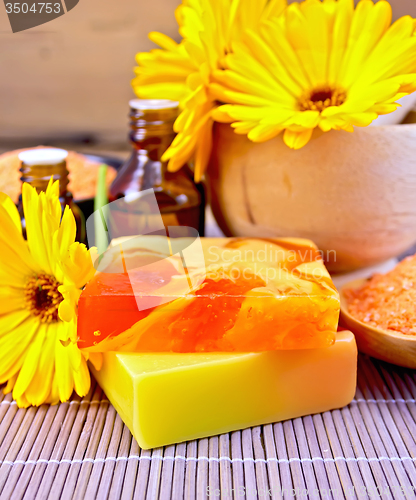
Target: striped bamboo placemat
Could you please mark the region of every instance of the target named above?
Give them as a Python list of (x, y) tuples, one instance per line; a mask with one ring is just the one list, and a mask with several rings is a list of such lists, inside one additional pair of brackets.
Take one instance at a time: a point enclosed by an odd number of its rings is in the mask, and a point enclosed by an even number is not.
[(146, 499), (163, 499), (248, 498), (335, 498), (415, 498), (416, 478), (416, 372), (402, 369), (360, 356), (357, 393), (353, 402), (343, 409), (249, 429), (149, 451), (141, 450), (96, 383), (87, 397), (56, 406), (19, 410), (9, 396), (0, 396), (0, 499)]

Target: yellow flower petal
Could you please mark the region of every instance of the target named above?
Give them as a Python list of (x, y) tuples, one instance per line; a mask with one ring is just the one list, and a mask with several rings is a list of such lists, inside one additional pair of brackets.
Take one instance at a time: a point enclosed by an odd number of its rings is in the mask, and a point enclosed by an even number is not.
[(14, 330), (19, 325), (25, 321), (31, 315), (27, 309), (20, 309), (11, 313), (0, 315), (0, 343), (4, 334)]
[[(80, 366), (78, 370), (74, 372), (74, 387), (77, 394), (82, 397), (86, 395), (90, 388), (90, 376), (86, 361), (84, 357), (81, 357), (81, 361)], [(73, 351), (78, 350), (77, 346), (72, 346)]]
[(59, 381), (58, 388), (59, 400), (63, 402), (68, 400), (72, 393), (74, 389), (74, 375), (71, 369), (69, 357), (70, 355), (71, 344), (65, 347), (59, 341), (55, 343), (56, 374), (56, 376)]
[(13, 223), (14, 223), (18, 232), (22, 231), (20, 216), (17, 209), (15, 205), (9, 196), (4, 193), (0, 192), (0, 205), (5, 209)]
[(231, 123), (235, 120), (227, 114), (225, 106), (221, 106), (213, 110), (212, 114), (212, 118), (216, 121), (222, 123)]
[(2, 258), (0, 264), (1, 267), (8, 267), (19, 275), (28, 274), (32, 273), (34, 270), (38, 270), (39, 268), (30, 253), (27, 245), (23, 238), (21, 231), (19, 231), (9, 214), (4, 207), (5, 206), (0, 205), (0, 243), (2, 250)]
[[(226, 54), (232, 50), (234, 43), (241, 41), (248, 31), (257, 29), (260, 24), (279, 15), (286, 6), (286, 0), (222, 0), (184, 0), (175, 13), (179, 26), (179, 31), (183, 39), (179, 44), (167, 36), (154, 32), (148, 37), (162, 49), (155, 49), (146, 54), (141, 53), (136, 56), (139, 67), (135, 69), (136, 77), (132, 82), (133, 89), (140, 98), (166, 98), (179, 101), (182, 113), (174, 126), (178, 136), (162, 159), (169, 162), (169, 171), (175, 171), (194, 159), (196, 178), (200, 179), (208, 163), (212, 141), (209, 132), (212, 128), (210, 112), (217, 107), (210, 88), (213, 81), (213, 72), (223, 68)], [(256, 93), (261, 97), (268, 92), (270, 99), (289, 90), (270, 77), (274, 90), (259, 86)], [(261, 72), (265, 79), (269, 73), (253, 57), (248, 67), (256, 64), (256, 70)], [(274, 66), (285, 70), (278, 59), (269, 50), (266, 55), (272, 59)], [(258, 49), (265, 46), (256, 38), (252, 42), (254, 54), (259, 55)], [(255, 85), (250, 78), (244, 81), (244, 88), (249, 84)], [(292, 81), (290, 76), (286, 76), (286, 81)]]
[(306, 145), (309, 141), (312, 135), (313, 129), (309, 129), (299, 132), (295, 132), (291, 130), (286, 129), (284, 133), (284, 141), (287, 146), (293, 149), (299, 149)]
[(0, 289), (0, 315), (7, 314), (17, 310), (25, 309), (25, 300), (24, 295), (21, 288), (17, 288), (10, 286), (2, 286)]
[[(91, 254), (83, 245), (73, 242), (75, 235), (75, 223), (71, 211), (67, 210), (61, 222), (61, 211), (58, 182), (51, 181), (45, 192), (39, 194), (27, 184), (23, 184), (23, 201), (29, 242), (24, 241), (17, 223), (16, 213), (4, 196), (0, 196), (0, 251), (2, 255), (0, 266), (0, 383), (7, 382), (6, 391), (13, 391), (13, 396), (20, 407), (49, 403), (53, 404), (68, 399), (74, 389), (84, 396), (91, 384), (84, 357), (76, 345), (76, 319), (77, 304), (82, 288), (94, 273)], [(53, 288), (40, 288), (39, 293), (54, 293), (53, 300), (59, 300), (59, 288), (65, 299), (60, 304), (60, 311), (65, 320), (54, 319), (53, 310), (41, 317), (49, 323), (40, 323), (41, 316), (33, 316), (25, 301), (25, 287), (34, 285), (37, 281), (28, 281), (39, 274), (39, 278)], [(42, 295), (36, 308), (51, 307)], [(31, 292), (38, 293), (36, 289)]]
[(135, 79), (132, 82), (134, 88), (137, 88), (136, 93), (140, 98), (147, 99), (169, 99), (174, 101), (178, 101), (182, 100), (187, 93), (187, 88), (184, 84), (178, 83), (174, 84), (174, 83), (169, 84), (169, 86), (163, 83), (159, 83), (148, 85), (142, 85), (135, 87)]
[(10, 320), (10, 324), (14, 328), (9, 330), (10, 326), (6, 326), (6, 331), (0, 335), (0, 350), (1, 354), (0, 373), (0, 383), (4, 383), (20, 371), (25, 359), (25, 352), (35, 336), (40, 324), (31, 317), (29, 318), (19, 312), (19, 314), (15, 313), (7, 315)]
[(248, 138), (254, 142), (264, 142), (278, 135), (282, 130), (282, 128), (278, 128), (273, 124), (269, 124), (265, 123), (267, 124), (262, 124), (258, 125), (250, 130), (248, 134)]
[(56, 372), (55, 375), (52, 380), (52, 383), (50, 388), (50, 392), (46, 400), (45, 399), (45, 403), (53, 405), (57, 404), (60, 402), (59, 393), (59, 379), (56, 375)]
[(35, 325), (36, 332), (24, 356), (24, 360), (15, 384), (13, 391), (13, 397), (16, 399), (23, 395), (30, 384), (37, 371), (40, 357), (44, 347), (44, 343), (47, 332), (47, 326), (43, 324)]
[[(15, 249), (10, 247), (7, 242), (2, 241), (0, 236), (1, 259), (0, 264), (0, 285), (7, 285), (11, 283), (17, 288), (21, 288), (24, 287), (27, 277), (35, 273), (35, 264), (33, 269), (30, 268), (25, 260)], [(29, 255), (29, 261), (31, 260), (30, 255), (27, 251), (27, 247), (23, 245), (21, 248), (23, 255)]]
[(59, 255), (60, 259), (64, 258), (67, 252), (69, 247), (75, 242), (76, 232), (76, 223), (75, 218), (71, 209), (67, 206), (65, 208), (61, 223), (59, 228), (55, 236), (57, 245), (59, 249)]
[(391, 20), (391, 6), (384, 0), (375, 3), (371, 0), (361, 0), (355, 9), (353, 0), (305, 0), (288, 6), (280, 16), (264, 21), (254, 33), (249, 31), (240, 41), (233, 44), (232, 51), (226, 58), (226, 68), (214, 71), (210, 91), (223, 104), (211, 115), (215, 120), (231, 124), (237, 133), (246, 134), (254, 141), (268, 140), (281, 130), (285, 130), (284, 141), (291, 148), (298, 149), (308, 142), (314, 128), (318, 127), (325, 132), (331, 130), (353, 131), (353, 126), (367, 126), (380, 114), (394, 111), (397, 99), (416, 90), (416, 41), (414, 20), (407, 16), (389, 27)]
[(156, 32), (150, 32), (148, 36), (151, 41), (158, 45), (162, 48), (168, 51), (174, 51), (178, 49), (178, 43), (176, 42), (171, 38), (167, 36), (162, 33)]
[(59, 316), (62, 321), (68, 322), (72, 321), (76, 319), (77, 312), (76, 305), (78, 301), (81, 294), (81, 290), (74, 285), (65, 285), (60, 285), (59, 290), (65, 299), (59, 304)]
[(5, 388), (3, 390), (4, 394), (9, 394), (13, 390), (18, 374), (17, 372), (16, 374), (10, 377)]
[[(261, 15), (262, 19), (268, 19), (278, 17), (284, 10), (287, 6), (287, 1), (285, 0), (271, 0), (271, 1), (265, 3), (264, 11)], [(254, 3), (250, 0), (248, 0), (250, 4)], [(244, 8), (243, 11), (244, 13)]]
[(42, 350), (39, 354), (39, 358), (36, 370), (34, 373), (28, 386), (23, 393), (30, 404), (34, 406), (39, 406), (46, 401), (50, 393), (50, 389), (55, 372), (54, 343), (52, 340), (56, 337), (56, 324), (51, 324), (47, 326), (46, 340), (43, 344)]
[(212, 145), (212, 131), (213, 121), (209, 119), (201, 131), (195, 155), (195, 182), (200, 182), (208, 164), (210, 157)]
[(251, 130), (256, 127), (256, 122), (248, 121), (239, 121), (241, 122), (236, 122), (232, 123), (231, 127), (233, 128), (236, 134), (243, 135), (248, 135)]
[(64, 283), (70, 282), (75, 285), (76, 288), (81, 289), (87, 281), (91, 279), (96, 272), (93, 263), (90, 252), (85, 245), (78, 242), (75, 242), (70, 245), (62, 259), (62, 267), (64, 274)]
[[(30, 252), (32, 256), (41, 269), (48, 274), (52, 274), (52, 270), (49, 261), (49, 256), (47, 250), (47, 245), (43, 237), (42, 218), (42, 210), (40, 198), (33, 187), (26, 183), (24, 183), (22, 187), (22, 194), (26, 224), (27, 240)], [(46, 235), (47, 239), (51, 235)]]

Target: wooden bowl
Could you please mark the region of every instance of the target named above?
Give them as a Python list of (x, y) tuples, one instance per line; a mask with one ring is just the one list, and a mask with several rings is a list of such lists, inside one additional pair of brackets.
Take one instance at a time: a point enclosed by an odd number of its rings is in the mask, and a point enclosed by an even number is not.
[(340, 292), (341, 304), (341, 320), (343, 324), (354, 333), (359, 350), (375, 358), (397, 365), (409, 368), (416, 369), (416, 336), (408, 335), (387, 330), (375, 327), (361, 321), (352, 316), (348, 311), (348, 305), (345, 293), (346, 289), (356, 289), (362, 286), (366, 280), (361, 279), (353, 281), (342, 287)]
[(215, 124), (213, 153), (208, 171), (210, 201), (214, 215), (226, 236), (265, 237), (301, 237), (313, 240), (322, 251), (328, 268), (331, 272), (347, 272), (376, 265), (400, 254), (416, 243), (416, 124), (366, 127), (357, 127), (353, 134), (343, 131), (315, 132), (310, 142), (300, 150), (292, 150), (283, 143), (282, 134), (264, 143), (253, 143), (245, 136), (236, 134), (228, 124)]

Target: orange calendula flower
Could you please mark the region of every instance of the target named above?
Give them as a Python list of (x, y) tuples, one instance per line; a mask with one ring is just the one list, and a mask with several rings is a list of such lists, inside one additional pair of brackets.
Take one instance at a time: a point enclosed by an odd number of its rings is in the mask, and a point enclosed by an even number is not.
[(284, 131), (283, 141), (291, 148), (298, 149), (308, 143), (314, 129), (318, 127), (325, 132), (333, 129), (353, 132), (353, 126), (368, 126), (378, 115), (390, 113), (398, 107), (397, 100), (416, 90), (416, 49), (415, 20), (408, 16), (403, 17), (391, 25), (392, 13), (390, 4), (384, 0), (374, 3), (370, 0), (361, 0), (355, 8), (353, 0), (307, 0), (289, 5), (282, 15), (265, 21), (257, 30), (248, 30), (246, 36), (232, 45), (232, 52), (226, 56), (224, 62), (225, 70), (216, 70), (213, 74), (215, 81), (210, 87), (211, 95), (224, 104), (213, 113), (214, 120), (232, 123), (236, 133), (248, 135), (249, 139), (258, 142), (269, 140)]
[(11, 392), (19, 407), (38, 406), (44, 403), (52, 404), (68, 400), (74, 390), (81, 396), (86, 395), (90, 387), (90, 377), (87, 365), (87, 358), (99, 366), (101, 358), (81, 352), (77, 346), (77, 304), (82, 288), (95, 272), (90, 253), (83, 244), (75, 242), (76, 224), (71, 210), (66, 207), (63, 216), (59, 199), (59, 183), (51, 181), (45, 193), (38, 194), (34, 188), (27, 184), (23, 184), (23, 203), (28, 241), (23, 240), (20, 218), (12, 199), (0, 192), (0, 252), (2, 256), (0, 266), (0, 385), (7, 382), (5, 393)]
[(180, 102), (181, 113), (175, 124), (176, 138), (164, 156), (164, 160), (169, 161), (169, 170), (176, 171), (189, 161), (194, 160), (196, 182), (200, 180), (209, 160), (212, 142), (213, 111), (218, 105), (215, 94), (211, 92), (212, 77), (214, 72), (223, 68), (224, 57), (231, 52), (233, 42), (240, 40), (246, 29), (255, 29), (262, 20), (275, 17), (286, 7), (286, 0), (260, 0), (256, 1), (248, 0), (184, 0), (175, 13), (183, 39), (179, 44), (161, 33), (151, 33), (149, 38), (161, 47), (148, 53), (139, 53), (137, 57), (138, 67), (132, 85), (138, 97), (148, 99), (172, 99)]

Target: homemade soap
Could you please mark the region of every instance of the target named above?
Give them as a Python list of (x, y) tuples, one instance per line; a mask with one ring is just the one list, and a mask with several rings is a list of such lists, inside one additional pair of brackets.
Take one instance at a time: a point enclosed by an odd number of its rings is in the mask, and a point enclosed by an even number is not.
[(104, 354), (104, 361), (101, 371), (93, 370), (95, 377), (141, 447), (147, 449), (297, 417), (343, 407), (351, 401), (355, 394), (356, 380), (357, 351), (354, 337), (350, 331), (337, 332), (335, 344), (329, 347), (312, 350), (273, 351), (260, 353), (174, 353), (132, 354), (108, 352)]
[(117, 351), (132, 352), (257, 352), (280, 349), (306, 349), (330, 346), (335, 340), (340, 308), (339, 297), (315, 245), (308, 240), (296, 239), (201, 238), (194, 241), (181, 238), (164, 238), (160, 236), (143, 236), (113, 242), (100, 265), (100, 270), (84, 289), (79, 300), (78, 343), (80, 348), (95, 352)]

